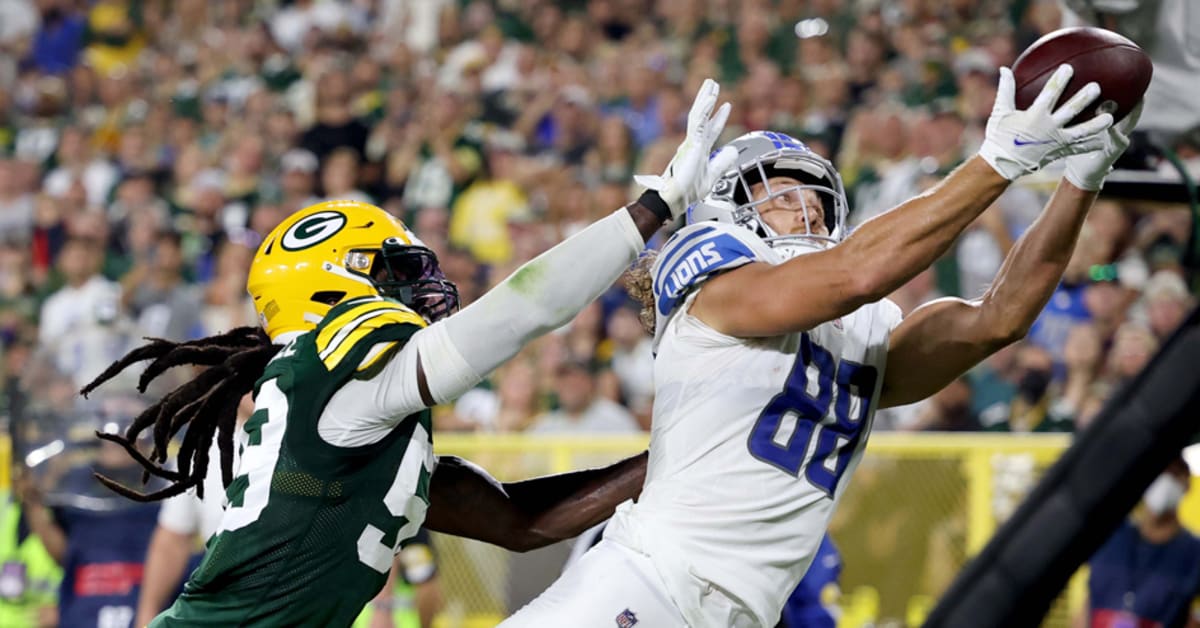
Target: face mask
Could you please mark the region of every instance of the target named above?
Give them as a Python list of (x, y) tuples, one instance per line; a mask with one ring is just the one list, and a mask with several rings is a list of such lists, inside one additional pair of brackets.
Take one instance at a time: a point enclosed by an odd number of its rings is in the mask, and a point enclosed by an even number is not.
[(1024, 373), (1017, 385), (1019, 394), (1029, 403), (1035, 403), (1041, 399), (1049, 385), (1051, 377), (1050, 372), (1039, 370), (1031, 370)]
[(1160, 515), (1175, 510), (1178, 506), (1186, 492), (1186, 488), (1184, 484), (1172, 475), (1164, 473), (1157, 477), (1153, 483), (1148, 487), (1143, 496), (1143, 500), (1146, 506), (1153, 514)]

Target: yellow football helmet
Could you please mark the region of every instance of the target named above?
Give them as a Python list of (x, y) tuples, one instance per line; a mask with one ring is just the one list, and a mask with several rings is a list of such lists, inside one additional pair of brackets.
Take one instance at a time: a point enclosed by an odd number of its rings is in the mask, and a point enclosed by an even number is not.
[(284, 333), (313, 329), (335, 304), (350, 298), (379, 295), (397, 299), (431, 322), (450, 314), (458, 305), (457, 289), (442, 273), (433, 252), (427, 248), (397, 219), (379, 207), (357, 201), (333, 200), (309, 206), (288, 217), (265, 238), (253, 259), (246, 285), (264, 330), (273, 339)]

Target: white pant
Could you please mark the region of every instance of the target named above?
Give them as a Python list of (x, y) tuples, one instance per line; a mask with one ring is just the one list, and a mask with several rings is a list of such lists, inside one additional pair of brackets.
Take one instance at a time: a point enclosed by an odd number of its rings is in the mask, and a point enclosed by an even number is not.
[(564, 626), (577, 628), (686, 628), (686, 623), (669, 597), (649, 558), (613, 541), (602, 540), (562, 574), (547, 590), (502, 623), (496, 628), (542, 628)]

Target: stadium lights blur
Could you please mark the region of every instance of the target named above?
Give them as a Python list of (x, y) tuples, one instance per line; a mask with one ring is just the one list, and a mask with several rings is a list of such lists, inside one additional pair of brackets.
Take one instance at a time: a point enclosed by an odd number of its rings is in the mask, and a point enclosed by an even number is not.
[(58, 439), (31, 451), (25, 456), (25, 463), (27, 467), (33, 468), (54, 457), (62, 453), (65, 448), (64, 440)]
[(828, 32), (829, 28), (828, 22), (822, 18), (818, 17), (802, 20), (796, 23), (794, 29), (795, 34), (798, 38), (803, 39), (822, 36)]

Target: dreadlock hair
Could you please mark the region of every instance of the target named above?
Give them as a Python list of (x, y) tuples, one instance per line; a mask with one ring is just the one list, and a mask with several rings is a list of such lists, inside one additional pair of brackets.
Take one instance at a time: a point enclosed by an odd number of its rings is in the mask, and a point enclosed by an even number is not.
[(658, 254), (658, 250), (648, 249), (641, 254), (632, 266), (625, 272), (624, 279), (625, 288), (630, 297), (639, 302), (642, 306), (639, 316), (639, 320), (646, 331), (653, 336), (655, 332), (656, 323), (655, 310), (655, 299), (652, 286), (653, 280), (652, 270)]
[[(269, 338), (259, 327), (239, 327), (222, 334), (185, 342), (173, 342), (158, 338), (147, 338), (150, 342), (135, 349), (116, 361), (80, 391), (84, 397), (134, 363), (152, 360), (140, 377), (137, 389), (143, 394), (151, 382), (169, 368), (185, 365), (210, 367), (188, 382), (180, 386), (138, 415), (122, 435), (97, 432), (99, 438), (121, 445), (144, 469), (142, 481), (146, 483), (152, 475), (172, 482), (161, 490), (145, 493), (134, 490), (98, 473), (94, 474), (101, 483), (125, 497), (143, 502), (160, 500), (196, 487), (198, 496), (203, 497), (203, 483), (208, 467), (210, 447), (215, 436), (218, 443), (223, 484), (228, 487), (232, 479), (233, 442), (238, 406), (242, 397), (251, 390), (268, 363), (281, 347), (271, 343)], [(165, 468), (170, 441), (185, 425), (189, 425), (177, 455), (177, 471)], [(138, 435), (152, 425), (154, 447), (147, 457), (135, 447)]]

